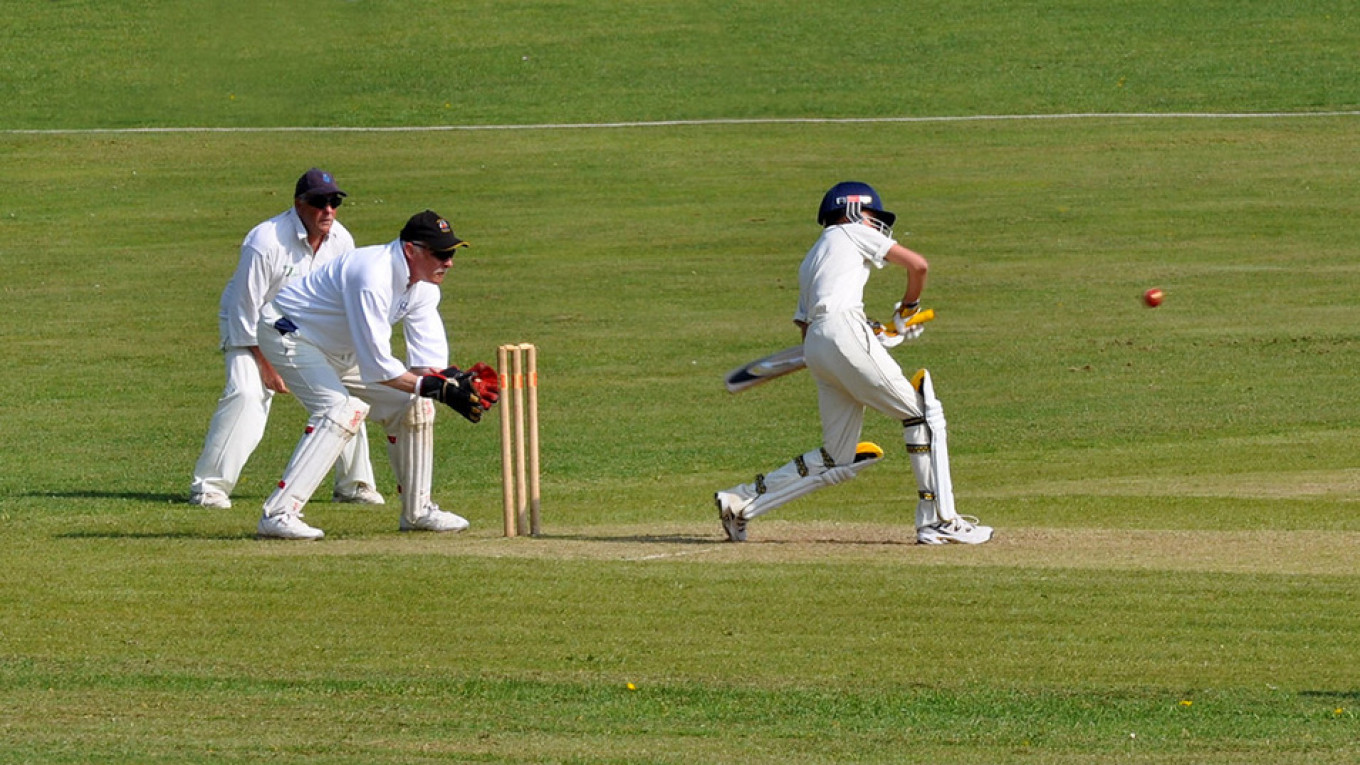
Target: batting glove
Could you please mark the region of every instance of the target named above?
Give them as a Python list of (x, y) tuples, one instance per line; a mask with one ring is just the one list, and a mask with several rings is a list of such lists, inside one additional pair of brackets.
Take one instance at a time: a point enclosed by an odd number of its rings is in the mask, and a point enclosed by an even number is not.
[(890, 331), (879, 322), (871, 320), (869, 323), (875, 337), (882, 346), (886, 349), (894, 348), (906, 340), (894, 330)]
[(893, 323), (896, 334), (904, 340), (914, 340), (924, 332), (924, 324), (909, 325), (909, 320), (920, 311), (919, 300), (910, 304), (896, 303), (893, 312)]

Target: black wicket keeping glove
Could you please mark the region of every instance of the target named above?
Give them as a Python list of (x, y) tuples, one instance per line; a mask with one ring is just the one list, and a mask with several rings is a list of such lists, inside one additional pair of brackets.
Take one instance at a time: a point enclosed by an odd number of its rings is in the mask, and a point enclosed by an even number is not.
[(437, 373), (421, 376), (417, 384), (417, 392), (419, 396), (437, 400), (453, 409), (472, 423), (477, 423), (488, 406), (477, 393), (472, 384), (472, 377), (454, 366)]

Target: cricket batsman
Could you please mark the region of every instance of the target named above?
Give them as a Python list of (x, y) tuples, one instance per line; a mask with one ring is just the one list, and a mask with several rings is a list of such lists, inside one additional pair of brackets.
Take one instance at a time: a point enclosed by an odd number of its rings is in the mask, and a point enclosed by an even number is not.
[[(728, 540), (745, 541), (748, 521), (822, 487), (845, 482), (882, 458), (881, 448), (858, 444), (866, 406), (902, 422), (904, 439), (918, 490), (915, 518), (918, 544), (980, 544), (992, 539), (993, 529), (955, 512), (947, 454), (945, 418), (928, 370), (922, 369), (909, 380), (886, 349), (920, 336), (925, 325), (909, 323), (918, 311), (928, 269), (927, 259), (891, 238), (896, 215), (885, 210), (879, 195), (869, 184), (849, 181), (836, 184), (824, 194), (816, 217), (823, 233), (806, 255), (799, 269), (799, 300), (793, 319), (802, 334), (806, 366), (816, 381), (823, 438), (822, 447), (798, 456), (774, 471), (715, 494), (715, 502)], [(907, 286), (892, 315), (895, 333), (875, 334), (863, 308), (863, 290), (872, 271), (889, 263), (907, 270)]]

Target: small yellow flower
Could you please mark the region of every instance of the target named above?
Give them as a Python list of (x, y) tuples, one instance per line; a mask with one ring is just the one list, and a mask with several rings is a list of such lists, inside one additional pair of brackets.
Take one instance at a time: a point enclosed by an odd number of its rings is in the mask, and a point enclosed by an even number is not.
[(632, 691), (638, 690), (637, 689), (634, 683), (630, 682), (626, 684), (626, 686), (627, 690)]
[(1189, 707), (1193, 705), (1193, 701), (1189, 700), (1180, 700), (1179, 705), (1183, 707)]

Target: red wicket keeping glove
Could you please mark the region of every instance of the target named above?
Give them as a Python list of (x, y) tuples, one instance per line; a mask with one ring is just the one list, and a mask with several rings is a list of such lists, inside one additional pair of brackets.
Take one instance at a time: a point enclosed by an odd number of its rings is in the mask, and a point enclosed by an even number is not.
[(484, 408), (488, 409), (500, 400), (500, 392), (499, 375), (495, 369), (484, 363), (478, 362), (467, 371), (472, 388), (483, 401)]

